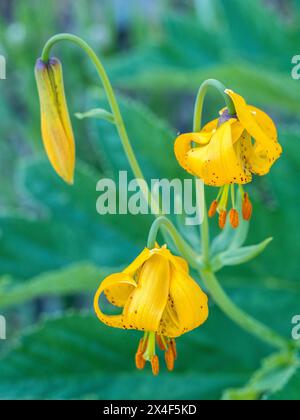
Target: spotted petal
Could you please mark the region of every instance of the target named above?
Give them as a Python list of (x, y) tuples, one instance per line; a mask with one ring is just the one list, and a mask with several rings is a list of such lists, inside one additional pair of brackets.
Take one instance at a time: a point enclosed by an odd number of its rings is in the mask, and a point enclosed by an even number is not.
[(161, 318), (167, 303), (170, 281), (170, 264), (167, 258), (165, 258), (155, 253), (143, 266), (139, 276), (137, 287), (132, 294), (126, 304), (123, 312), (125, 324), (130, 328), (148, 331), (157, 331), (160, 323)]
[(101, 309), (99, 305), (99, 299), (103, 292), (108, 296), (110, 301), (117, 306), (123, 306), (121, 304), (126, 302), (133, 291), (137, 286), (135, 281), (127, 274), (121, 273), (117, 273), (109, 276), (104, 280), (101, 283), (95, 295), (94, 300), (94, 309), (100, 321), (104, 323), (109, 326), (120, 328), (126, 328), (126, 325), (124, 323), (124, 319), (123, 314), (119, 315), (106, 315)]

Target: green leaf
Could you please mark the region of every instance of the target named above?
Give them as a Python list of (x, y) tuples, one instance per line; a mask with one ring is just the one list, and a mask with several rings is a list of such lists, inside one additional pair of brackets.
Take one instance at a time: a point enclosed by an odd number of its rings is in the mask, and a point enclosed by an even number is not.
[[(157, 116), (141, 103), (122, 97), (118, 98), (121, 111), (130, 141), (139, 163), (147, 180), (155, 179), (168, 178), (172, 179), (185, 177), (186, 173), (180, 168), (174, 154), (174, 141), (176, 137), (176, 132), (163, 120)], [(106, 123), (102, 121), (93, 120), (92, 123), (95, 133), (92, 139), (96, 150), (100, 150), (108, 173), (112, 173), (116, 180), (120, 171), (128, 170), (129, 176), (132, 172), (125, 155), (115, 126)], [(106, 101), (102, 98), (100, 105), (105, 106)], [(93, 101), (99, 103), (98, 95)]]
[[(120, 330), (107, 327), (100, 323), (94, 315), (84, 314), (72, 314), (46, 321), (30, 330), (23, 336), (20, 343), (0, 359), (0, 399), (79, 399), (83, 398), (108, 399), (219, 399), (223, 389), (230, 386), (241, 386), (247, 379), (251, 370), (255, 364), (237, 344), (241, 336), (236, 328), (228, 328), (228, 322), (218, 311), (214, 311), (209, 323), (205, 324), (201, 330), (186, 334), (177, 340), (178, 358), (174, 372), (168, 372), (164, 366), (162, 353), (158, 353), (161, 360), (161, 370), (158, 377), (153, 377), (149, 364), (142, 372), (137, 371), (134, 364), (134, 357), (141, 334), (136, 332)], [(242, 334), (245, 346), (249, 346), (252, 339)], [(225, 327), (227, 339), (220, 346), (220, 341)], [(257, 357), (263, 356), (264, 351), (257, 350)], [(218, 330), (215, 336), (211, 335), (214, 330)]]
[(298, 370), (293, 376), (286, 386), (282, 389), (278, 390), (278, 392), (276, 392), (269, 397), (269, 400), (277, 400), (290, 401), (292, 400), (299, 401), (300, 378), (300, 369), (298, 369)]
[(83, 113), (75, 113), (75, 117), (80, 120), (82, 120), (86, 118), (95, 118), (104, 120), (109, 122), (113, 124), (116, 122), (112, 113), (104, 109), (100, 108), (94, 108), (96, 109), (92, 109)]
[(230, 389), (225, 392), (223, 396), (223, 400), (251, 400), (266, 399), (280, 391), (286, 386), (296, 373), (300, 366), (299, 360), (294, 352), (286, 352), (273, 355), (267, 358), (263, 363), (262, 368), (255, 373), (245, 387), (238, 389)]
[(0, 274), (8, 273), (14, 278), (20, 280), (34, 277), (43, 272), (55, 270), (81, 261), (88, 261), (100, 267), (113, 267), (125, 265), (140, 253), (144, 247), (147, 236), (147, 232), (152, 220), (152, 216), (112, 215), (100, 216), (96, 210), (96, 203), (98, 196), (96, 185), (103, 175), (78, 161), (75, 176), (75, 184), (72, 188), (64, 184), (55, 173), (47, 161), (47, 159), (25, 161), (17, 177), (18, 183), (17, 188), (22, 191), (25, 202), (30, 203), (30, 213), (19, 217), (9, 216), (0, 217)]
[(274, 238), (269, 238), (264, 241), (256, 245), (239, 248), (228, 249), (228, 250), (219, 254), (211, 260), (211, 266), (214, 272), (219, 271), (222, 267), (227, 266), (231, 266), (243, 264), (253, 259), (263, 252), (268, 245)]
[(46, 272), (38, 276), (23, 283), (16, 283), (11, 280), (0, 283), (0, 308), (4, 309), (8, 307), (19, 305), (35, 298), (50, 296), (64, 296), (79, 292), (95, 291), (101, 280), (108, 274), (109, 270), (101, 269), (88, 263), (79, 263), (60, 270), (50, 272)]

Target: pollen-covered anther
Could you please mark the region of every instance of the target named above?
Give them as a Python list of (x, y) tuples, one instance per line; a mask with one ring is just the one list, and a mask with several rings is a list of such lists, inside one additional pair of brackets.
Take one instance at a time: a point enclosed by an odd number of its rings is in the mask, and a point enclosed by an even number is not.
[(135, 356), (135, 362), (137, 369), (141, 370), (144, 369), (146, 362), (143, 355), (145, 350), (146, 343), (145, 343), (144, 339), (141, 339)]
[(155, 355), (151, 357), (151, 362), (152, 372), (154, 376), (157, 376), (159, 373), (159, 360), (157, 355)]
[(166, 365), (168, 370), (171, 371), (174, 369), (174, 365), (175, 359), (173, 350), (171, 346), (169, 346), (165, 353), (165, 359)]
[(158, 346), (160, 350), (164, 351), (166, 350), (166, 346), (163, 341), (160, 335), (156, 335), (156, 341)]
[(176, 343), (174, 339), (171, 339), (170, 342), (170, 344), (169, 344), (173, 352), (174, 356), (174, 360), (177, 360), (177, 352)]
[(237, 210), (235, 209), (231, 209), (230, 214), (230, 222), (231, 226), (235, 229), (238, 228), (239, 224), (239, 215)]
[(224, 229), (225, 225), (226, 225), (227, 215), (227, 211), (225, 210), (221, 210), (219, 214), (219, 225), (220, 229)]
[(218, 205), (218, 201), (216, 200), (214, 200), (211, 204), (211, 205), (208, 212), (208, 216), (211, 218), (215, 216), (217, 209)]
[(249, 221), (251, 218), (253, 209), (251, 201), (250, 201), (248, 193), (244, 193), (243, 201), (242, 206), (242, 215), (244, 220)]

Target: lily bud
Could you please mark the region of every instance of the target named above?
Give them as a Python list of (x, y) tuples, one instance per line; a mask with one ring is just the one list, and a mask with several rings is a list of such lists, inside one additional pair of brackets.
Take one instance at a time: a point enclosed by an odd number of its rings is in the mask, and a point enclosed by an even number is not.
[(47, 64), (40, 59), (37, 60), (35, 68), (35, 74), (38, 90), (40, 102), (42, 136), (45, 149), (49, 159), (53, 167), (60, 177), (69, 184), (73, 183), (75, 160), (75, 142), (66, 100), (64, 88), (62, 67), (60, 61), (55, 58), (50, 58)]

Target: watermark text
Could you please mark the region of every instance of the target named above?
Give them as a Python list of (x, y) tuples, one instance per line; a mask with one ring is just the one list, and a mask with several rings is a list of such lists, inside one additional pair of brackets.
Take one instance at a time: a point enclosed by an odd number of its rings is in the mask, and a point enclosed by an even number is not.
[(2, 55), (0, 55), (0, 80), (5, 80), (6, 78), (6, 58)]
[(0, 340), (6, 340), (6, 320), (4, 316), (0, 315)]
[(119, 171), (118, 185), (114, 180), (106, 178), (100, 180), (97, 184), (96, 189), (100, 194), (97, 200), (96, 207), (98, 214), (103, 215), (109, 214), (114, 215), (118, 214), (123, 215), (129, 214), (134, 215), (145, 215), (149, 214), (158, 215), (162, 214), (167, 215), (183, 215), (185, 220), (185, 225), (199, 225), (203, 222), (204, 208), (204, 188), (202, 180), (182, 179), (152, 179), (148, 185), (144, 179), (138, 179), (128, 180), (128, 175), (126, 171)]

